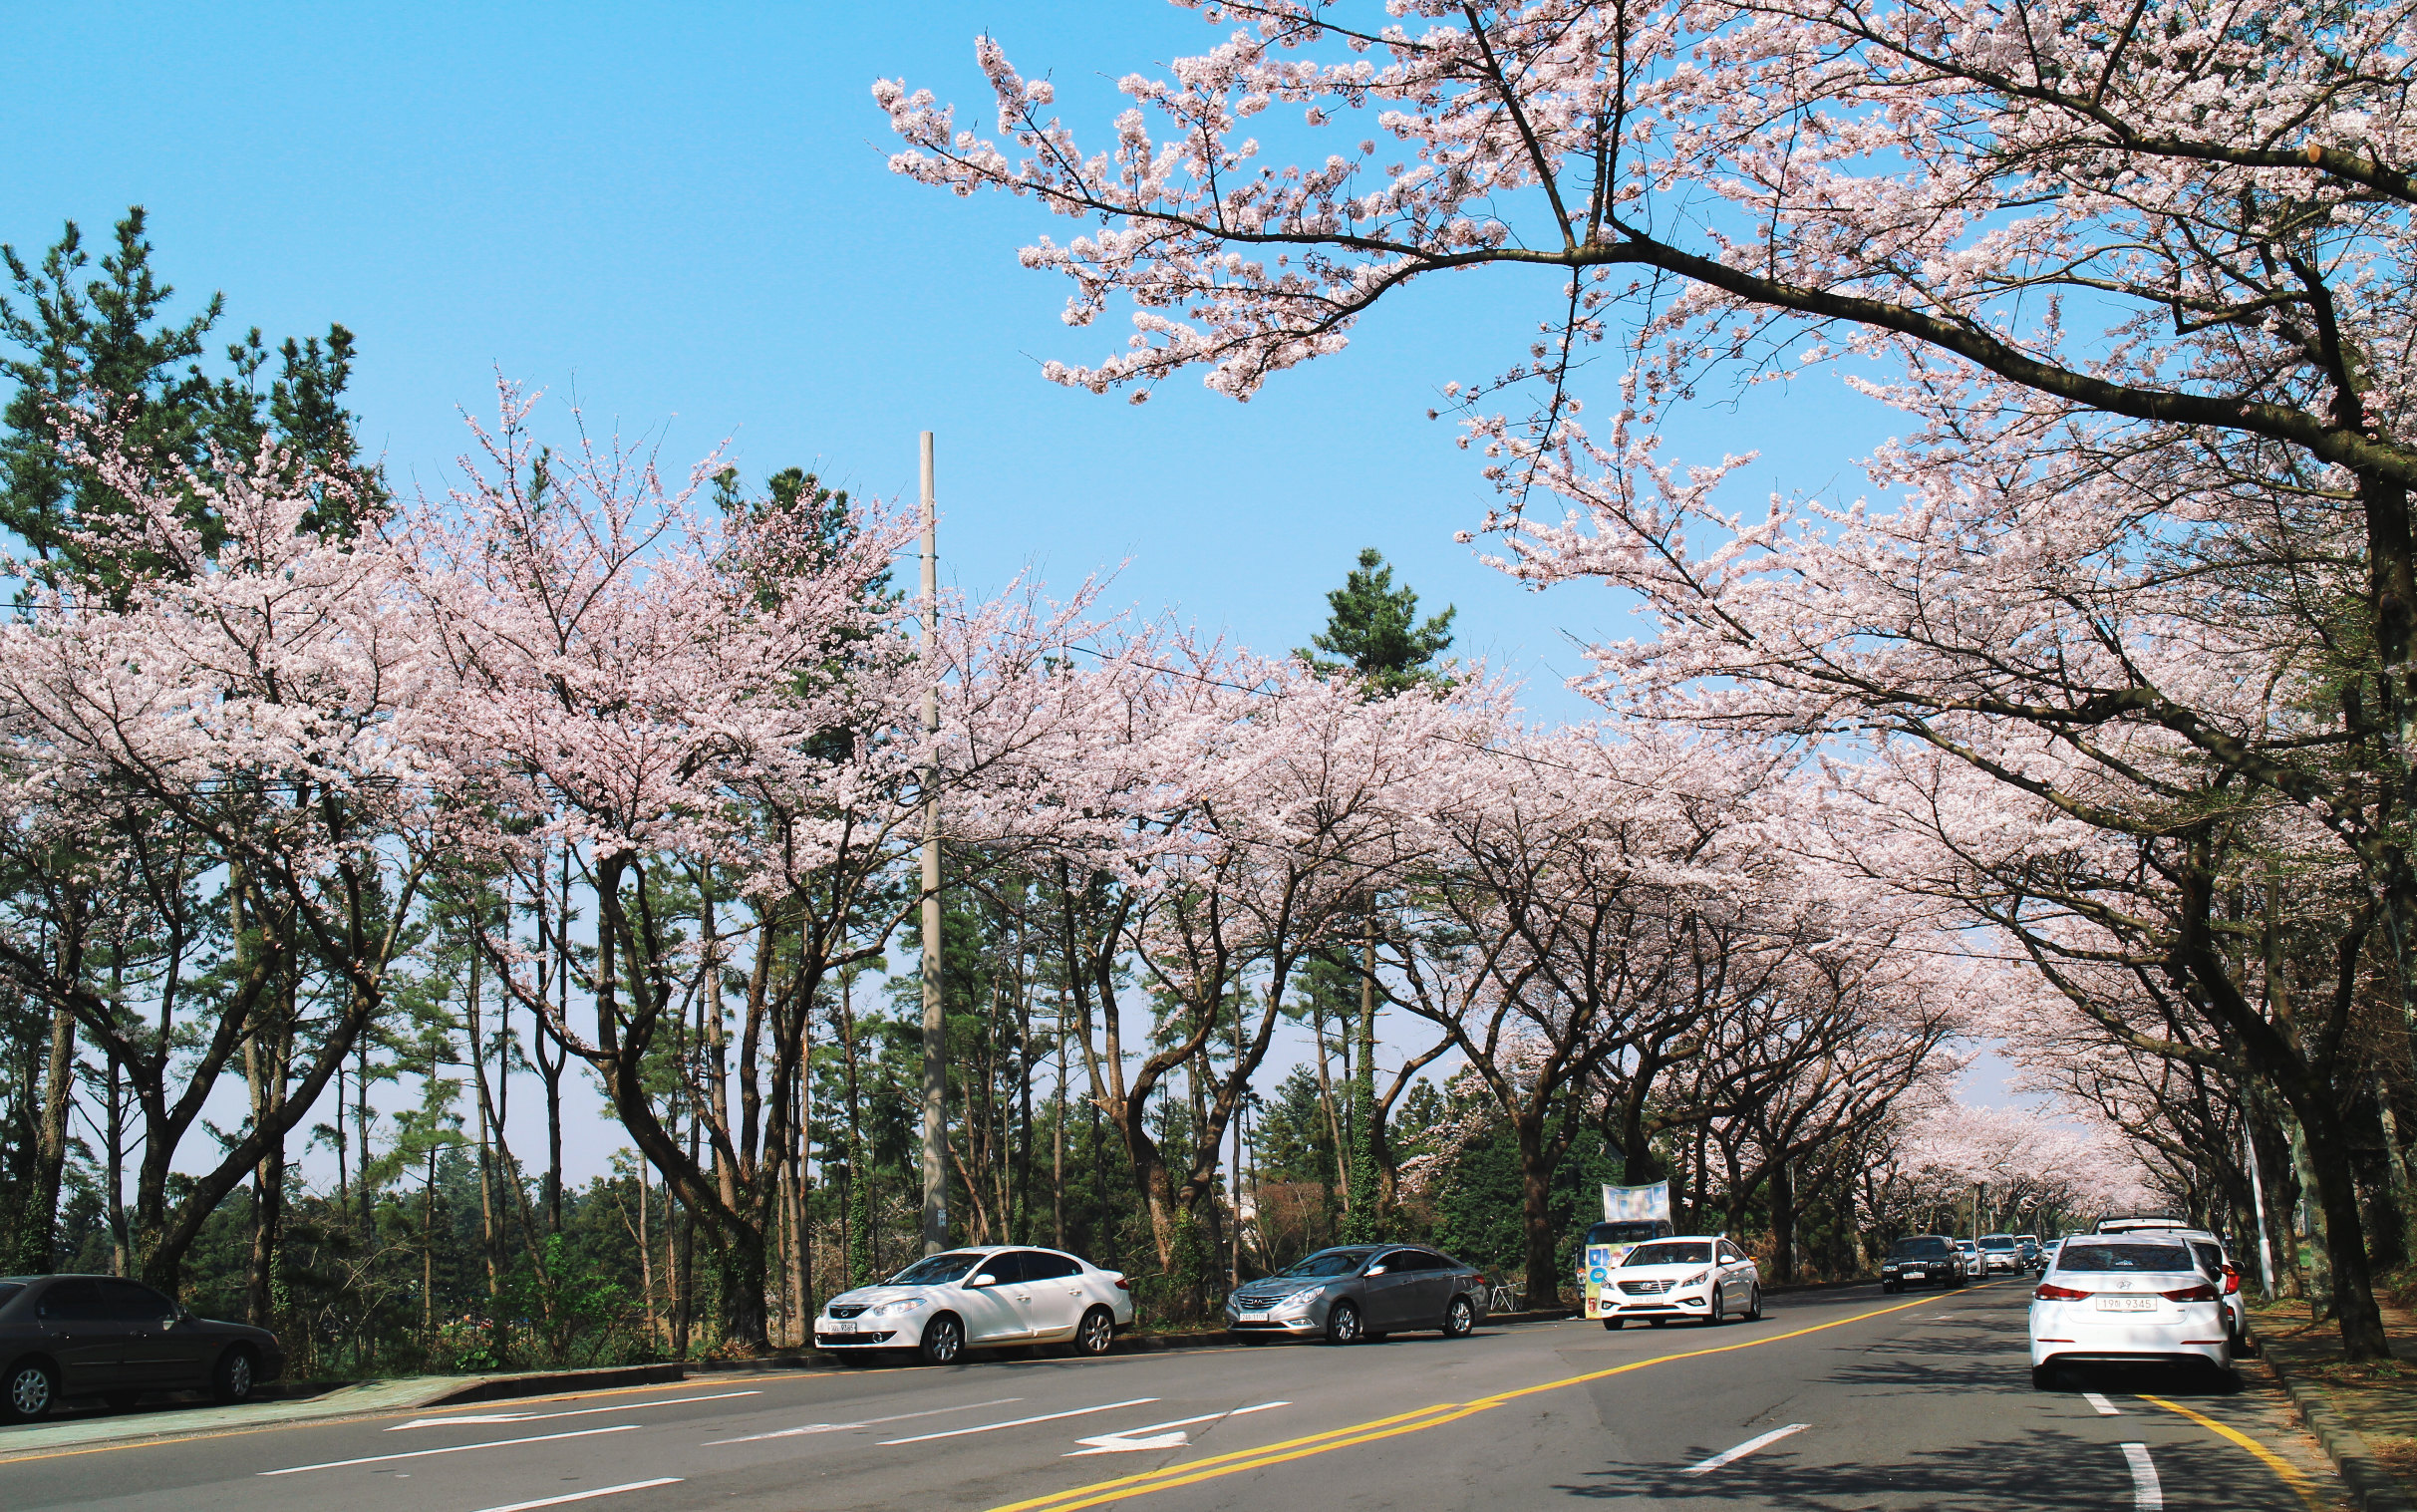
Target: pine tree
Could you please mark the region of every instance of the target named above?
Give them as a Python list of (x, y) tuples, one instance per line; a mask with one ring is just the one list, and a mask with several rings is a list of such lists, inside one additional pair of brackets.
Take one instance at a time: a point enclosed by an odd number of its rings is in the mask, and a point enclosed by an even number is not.
[(1362, 549), (1343, 588), (1329, 592), (1330, 616), (1326, 630), (1312, 637), (1313, 650), (1304, 647), (1294, 653), (1324, 673), (1349, 671), (1365, 680), (1370, 696), (1383, 696), (1443, 681), (1447, 671), (1434, 663), (1452, 642), (1451, 624), (1457, 610), (1450, 606), (1421, 622), (1417, 618), (1418, 595), (1408, 586), (1393, 587), (1392, 570), (1376, 548)]

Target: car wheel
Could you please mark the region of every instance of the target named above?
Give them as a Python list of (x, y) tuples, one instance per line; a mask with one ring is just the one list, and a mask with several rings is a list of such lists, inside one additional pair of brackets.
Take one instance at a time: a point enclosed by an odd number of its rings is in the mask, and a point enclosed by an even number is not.
[(227, 1351), (219, 1360), (212, 1375), (212, 1395), (221, 1404), (241, 1403), (252, 1399), (256, 1386), (254, 1361), (250, 1351), (239, 1346)]
[(1712, 1295), (1708, 1315), (1704, 1321), (1705, 1326), (1710, 1327), (1722, 1326), (1728, 1321), (1726, 1313), (1723, 1290), (1716, 1286)]
[(1754, 1285), (1749, 1292), (1749, 1305), (1744, 1317), (1747, 1322), (1759, 1322), (1763, 1317), (1762, 1300), (1758, 1285)]
[(924, 1326), (918, 1346), (919, 1355), (926, 1362), (946, 1365), (954, 1362), (961, 1357), (964, 1347), (963, 1325), (952, 1315), (943, 1313)]
[(2031, 1376), (2033, 1389), (2040, 1391), (2054, 1391), (2059, 1389), (2057, 1377), (2059, 1372), (2053, 1364), (2039, 1364), (2032, 1367)]
[(1896, 1284), (1884, 1281), (1881, 1286), (1884, 1295), (1895, 1295), (1900, 1289)]
[(1447, 1309), (1442, 1329), (1444, 1337), (1456, 1339), (1467, 1337), (1474, 1329), (1474, 1309), (1466, 1297), (1455, 1297)]
[(5, 1394), (0, 1396), (0, 1418), (17, 1421), (37, 1419), (47, 1414), (55, 1404), (58, 1396), (58, 1377), (52, 1366), (37, 1361), (24, 1361), (10, 1366), (5, 1379)]
[(1114, 1342), (1114, 1326), (1112, 1313), (1105, 1307), (1093, 1307), (1084, 1314), (1075, 1334), (1074, 1343), (1076, 1354), (1088, 1357), (1098, 1357), (1108, 1354)]
[(1361, 1339), (1360, 1317), (1357, 1308), (1348, 1302), (1339, 1302), (1330, 1311), (1326, 1332), (1327, 1343), (1340, 1346), (1356, 1344)]
[(1608, 1318), (1603, 1320), (1603, 1326), (1606, 1331), (1618, 1331), (1623, 1328), (1624, 1320), (1619, 1318)]

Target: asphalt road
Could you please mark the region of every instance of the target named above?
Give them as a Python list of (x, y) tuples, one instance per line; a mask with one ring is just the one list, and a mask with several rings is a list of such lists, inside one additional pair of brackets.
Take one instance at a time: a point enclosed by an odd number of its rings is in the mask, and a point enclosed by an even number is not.
[(1343, 1350), (1286, 1344), (1075, 1360), (976, 1356), (964, 1364), (710, 1377), (669, 1385), (10, 1457), (0, 1430), (0, 1509), (513, 1512), (556, 1505), (619, 1512), (691, 1509), (988, 1508), (1048, 1512), (1109, 1506), (1183, 1512), (1214, 1508), (1525, 1509), (1551, 1507), (2291, 1509), (2340, 1506), (2338, 1484), (2269, 1393), (2217, 1394), (2208, 1381), (2157, 1371), (2079, 1378), (2070, 1392), (2034, 1393), (2024, 1353), (2024, 1287), (2004, 1282), (1956, 1294), (1883, 1297), (1873, 1288), (1772, 1300), (1762, 1323), (1608, 1332), (1585, 1322), (1485, 1330), (1464, 1341), (1409, 1335)]

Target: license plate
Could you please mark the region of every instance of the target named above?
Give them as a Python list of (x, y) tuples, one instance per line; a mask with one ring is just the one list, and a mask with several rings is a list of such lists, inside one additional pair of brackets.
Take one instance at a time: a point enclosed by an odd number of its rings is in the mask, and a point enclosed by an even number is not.
[(1237, 1315), (1244, 1320), (1263, 1320), (1267, 1318), (1269, 1309), (1244, 1309)]
[(2101, 1296), (2094, 1301), (2097, 1311), (2143, 1313), (2156, 1311), (2159, 1302), (2154, 1297), (2115, 1297)]
[(827, 1332), (836, 1335), (844, 1335), (858, 1333), (861, 1326), (856, 1322), (851, 1320), (843, 1321), (835, 1320), (828, 1323)]

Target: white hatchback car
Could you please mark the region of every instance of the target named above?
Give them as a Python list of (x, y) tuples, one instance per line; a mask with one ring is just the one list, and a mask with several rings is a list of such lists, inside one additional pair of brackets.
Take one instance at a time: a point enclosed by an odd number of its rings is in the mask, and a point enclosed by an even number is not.
[(923, 1257), (882, 1284), (847, 1291), (830, 1298), (813, 1324), (816, 1346), (860, 1360), (885, 1351), (914, 1349), (929, 1362), (950, 1363), (968, 1347), (1070, 1343), (1080, 1355), (1106, 1355), (1117, 1332), (1132, 1325), (1135, 1313), (1128, 1280), (1120, 1273), (1102, 1270), (1069, 1253), (1027, 1248), (967, 1248)]
[(1638, 1245), (1610, 1275), (1602, 1295), (1604, 1328), (1614, 1331), (1639, 1318), (1658, 1328), (1677, 1317), (1715, 1325), (1737, 1316), (1751, 1322), (1762, 1317), (1758, 1273), (1754, 1261), (1724, 1235), (1671, 1237)]
[(2057, 1365), (2087, 1361), (2180, 1362), (2211, 1368), (2228, 1384), (2235, 1382), (2224, 1299), (2187, 1246), (2163, 1233), (2076, 1235), (2062, 1243), (2053, 1266), (2036, 1287), (2028, 1314), (2034, 1388), (2051, 1390)]

